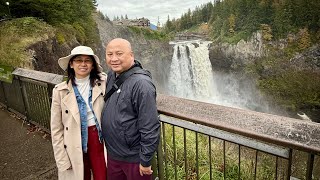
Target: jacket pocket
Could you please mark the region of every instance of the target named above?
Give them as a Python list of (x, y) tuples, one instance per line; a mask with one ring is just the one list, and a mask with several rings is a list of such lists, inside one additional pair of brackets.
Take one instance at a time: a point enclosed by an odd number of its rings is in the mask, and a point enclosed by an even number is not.
[(140, 133), (139, 133), (136, 121), (134, 122), (133, 122), (127, 126), (126, 127), (124, 133), (124, 135), (126, 143), (130, 149), (136, 147), (140, 147), (136, 145), (139, 145), (141, 137), (140, 139)]

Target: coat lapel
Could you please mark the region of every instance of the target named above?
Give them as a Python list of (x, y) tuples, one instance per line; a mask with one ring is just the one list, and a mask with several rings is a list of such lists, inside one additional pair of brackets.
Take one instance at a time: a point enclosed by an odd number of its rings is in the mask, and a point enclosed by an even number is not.
[[(99, 96), (100, 95), (102, 94), (104, 97), (105, 93), (105, 88), (106, 86), (105, 81), (97, 81), (97, 82), (95, 86), (93, 87), (92, 92), (92, 103), (96, 102), (95, 101)], [(97, 84), (100, 84), (100, 86), (98, 85)]]
[(103, 93), (101, 89), (99, 87), (95, 86), (92, 90), (92, 103), (95, 102), (95, 101), (101, 93)]

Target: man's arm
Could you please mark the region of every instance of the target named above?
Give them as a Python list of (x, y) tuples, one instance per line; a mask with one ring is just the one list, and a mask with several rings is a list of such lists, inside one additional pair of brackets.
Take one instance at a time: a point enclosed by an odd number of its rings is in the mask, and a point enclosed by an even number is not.
[[(154, 153), (157, 149), (159, 141), (160, 135), (160, 123), (158, 117), (158, 113), (156, 105), (156, 90), (152, 82), (144, 79), (137, 82), (133, 89), (134, 106), (137, 111), (138, 115), (138, 126), (141, 139), (140, 142), (141, 146), (140, 155), (140, 163), (143, 167), (150, 168), (150, 171), (144, 170), (151, 173), (151, 161)], [(140, 170), (141, 172), (141, 167)]]

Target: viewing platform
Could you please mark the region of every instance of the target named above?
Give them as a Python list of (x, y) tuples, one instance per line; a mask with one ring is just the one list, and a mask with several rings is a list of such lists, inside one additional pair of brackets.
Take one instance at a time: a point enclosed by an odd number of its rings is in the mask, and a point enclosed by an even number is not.
[[(211, 104), (158, 94), (157, 101), (158, 110), (160, 114), (161, 130), (161, 140), (152, 165), (154, 178), (175, 180), (186, 179), (268, 179), (297, 179), (320, 180), (320, 124), (286, 117)], [(0, 81), (0, 104), (10, 111), (14, 112), (23, 119), (17, 120), (9, 116), (5, 110), (0, 111), (1, 139), (0, 166), (1, 174), (0, 179), (19, 177), (13, 173), (14, 171), (22, 177), (38, 176), (51, 174), (53, 179), (55, 173), (53, 156), (50, 138), (42, 138), (46, 133), (50, 133), (50, 105), (53, 86), (62, 81), (63, 77), (60, 75), (18, 68), (13, 71), (13, 80), (11, 84)], [(27, 123), (34, 124), (43, 131), (28, 133)], [(15, 161), (17, 154), (24, 156)], [(24, 166), (19, 166), (15, 164), (25, 162)], [(28, 171), (18, 167), (30, 167)], [(40, 159), (40, 163), (32, 158)]]
[(54, 160), (52, 146), (50, 138), (50, 134), (46, 133), (41, 129), (28, 123), (14, 114), (6, 110), (4, 107), (0, 106), (0, 180), (7, 180), (17, 179), (22, 180), (57, 180), (57, 172), (56, 165)]

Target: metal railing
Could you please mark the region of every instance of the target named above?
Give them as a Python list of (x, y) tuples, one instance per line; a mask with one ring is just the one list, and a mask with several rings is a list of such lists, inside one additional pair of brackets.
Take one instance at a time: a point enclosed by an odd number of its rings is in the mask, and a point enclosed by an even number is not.
[[(161, 179), (286, 179), (295, 179), (320, 180), (320, 124), (298, 120), (290, 118), (268, 114), (210, 104), (159, 94), (157, 98), (158, 109), (160, 113), (161, 129), (161, 140), (153, 163), (154, 177)], [(13, 73), (15, 77), (12, 84), (0, 82), (0, 103), (32, 123), (38, 125), (48, 132), (50, 128), (50, 106), (52, 89), (54, 85), (62, 81), (63, 77), (59, 75), (23, 69), (18, 68)]]
[(18, 68), (13, 73), (14, 77), (12, 83), (12, 84), (0, 81), (0, 103), (11, 111), (12, 111), (22, 118), (40, 127), (47, 132), (50, 133), (50, 107), (52, 91), (54, 85), (62, 81), (63, 76), (54, 74), (24, 69)]

